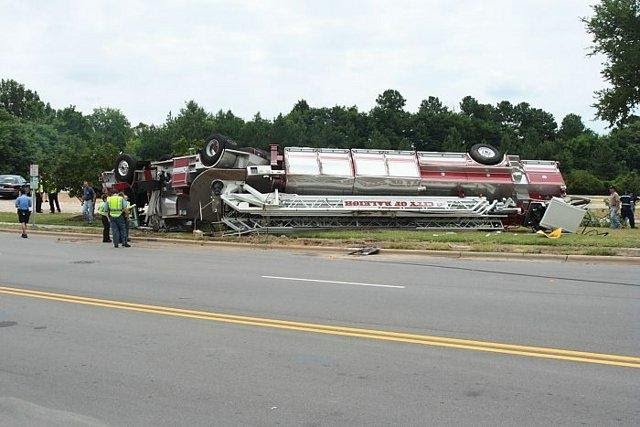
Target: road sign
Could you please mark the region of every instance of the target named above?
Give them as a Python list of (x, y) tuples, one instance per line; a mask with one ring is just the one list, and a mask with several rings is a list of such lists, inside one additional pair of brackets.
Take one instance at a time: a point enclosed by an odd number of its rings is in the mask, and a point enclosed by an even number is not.
[(36, 164), (31, 164), (30, 167), (30, 175), (31, 177), (35, 177), (39, 175), (38, 165)]

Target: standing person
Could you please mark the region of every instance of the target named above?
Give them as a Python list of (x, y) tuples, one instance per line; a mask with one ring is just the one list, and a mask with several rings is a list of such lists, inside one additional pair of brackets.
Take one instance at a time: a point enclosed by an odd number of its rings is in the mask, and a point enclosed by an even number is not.
[(95, 216), (94, 211), (95, 213), (96, 202), (98, 197), (97, 196), (98, 192), (100, 191), (99, 189), (97, 190), (93, 187), (93, 183), (92, 181), (88, 181), (88, 185), (92, 188), (93, 192), (93, 202), (91, 212), (92, 212), (92, 216), (93, 218)]
[(108, 217), (109, 213), (107, 201), (107, 195), (103, 193), (102, 200), (98, 206), (97, 211), (100, 215), (103, 227), (103, 243), (113, 242), (112, 241), (109, 234), (110, 230), (110, 222)]
[(95, 196), (95, 192), (91, 186), (90, 186), (89, 182), (85, 180), (83, 183), (83, 198), (82, 202), (83, 208), (83, 216), (86, 221), (91, 225), (93, 221), (93, 216)]
[(126, 208), (126, 202), (123, 197), (122, 193), (121, 193), (107, 197), (107, 204), (108, 207), (114, 247), (118, 249), (120, 242), (123, 247), (131, 247), (127, 242), (127, 237), (125, 225), (124, 212)]
[(124, 242), (128, 244), (129, 240), (129, 228), (130, 208), (131, 204), (128, 200), (128, 196), (122, 192), (118, 192), (119, 196), (123, 197), (123, 214), (125, 226), (125, 237)]
[(43, 191), (44, 193), (43, 187), (42, 178), (40, 175), (38, 178), (38, 186), (36, 190), (36, 213), (42, 213)]
[(621, 227), (619, 214), (620, 212), (620, 197), (617, 192), (615, 187), (611, 186), (609, 190), (610, 195), (608, 200), (610, 221), (611, 221), (611, 228), (616, 229)]
[[(58, 197), (59, 191), (56, 187), (51, 191), (53, 192), (48, 193), (49, 202), (50, 210), (51, 213), (56, 213), (54, 212), (60, 213), (61, 211)], [(55, 205), (55, 210), (54, 208)]]
[(57, 187), (49, 181), (45, 181), (45, 189), (48, 199), (50, 209), (50, 213), (55, 213), (56, 211), (54, 208), (54, 206), (59, 214), (61, 211), (58, 196), (59, 191)]
[(125, 220), (125, 228), (127, 237), (125, 242), (129, 242), (129, 237), (130, 215), (130, 211), (131, 207), (132, 207), (126, 194), (121, 193), (119, 194), (123, 195), (125, 208), (126, 208), (124, 212)]
[(629, 224), (632, 229), (636, 228), (635, 225), (634, 211), (635, 207), (635, 194), (630, 193), (620, 196), (621, 208), (621, 221), (623, 226), (628, 219)]
[(20, 193), (22, 194), (15, 200), (15, 205), (17, 209), (18, 219), (21, 225), (22, 232), (21, 237), (23, 238), (27, 238), (27, 223), (29, 222), (30, 214), (30, 210), (32, 206), (31, 197), (27, 196), (27, 191), (25, 188), (21, 188)]

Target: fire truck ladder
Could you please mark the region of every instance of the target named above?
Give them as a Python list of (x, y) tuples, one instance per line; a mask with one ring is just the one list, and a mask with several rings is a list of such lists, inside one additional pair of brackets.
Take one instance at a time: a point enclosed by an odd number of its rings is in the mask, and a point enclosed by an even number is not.
[(281, 233), (299, 230), (309, 230), (357, 228), (367, 228), (371, 229), (382, 228), (408, 229), (415, 230), (479, 230), (494, 231), (503, 229), (502, 219), (493, 217), (473, 218), (428, 218), (406, 217), (387, 218), (381, 217), (260, 217), (241, 215), (227, 215), (221, 219), (230, 231), (225, 234), (234, 235), (256, 233)]
[(247, 193), (228, 193), (221, 196), (227, 208), (222, 221), (229, 229), (231, 234), (241, 234), (257, 232), (283, 232), (298, 229), (374, 228), (430, 229), (448, 230), (503, 230), (502, 220), (507, 214), (519, 211), (512, 200), (490, 202), (481, 197), (456, 198), (452, 197), (368, 196), (304, 196), (282, 193), (261, 193), (244, 183), (243, 188)]

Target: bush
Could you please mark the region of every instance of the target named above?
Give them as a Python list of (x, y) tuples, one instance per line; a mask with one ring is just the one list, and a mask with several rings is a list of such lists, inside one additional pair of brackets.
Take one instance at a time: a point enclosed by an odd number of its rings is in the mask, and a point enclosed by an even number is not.
[(590, 172), (583, 170), (573, 170), (568, 174), (566, 178), (567, 192), (570, 194), (591, 195), (604, 194), (606, 190), (606, 183)]

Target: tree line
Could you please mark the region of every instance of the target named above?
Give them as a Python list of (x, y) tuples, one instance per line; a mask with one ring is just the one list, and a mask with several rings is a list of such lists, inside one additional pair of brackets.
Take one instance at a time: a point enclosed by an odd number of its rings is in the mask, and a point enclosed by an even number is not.
[(525, 159), (547, 159), (559, 161), (570, 192), (576, 194), (601, 194), (611, 182), (626, 191), (640, 192), (640, 121), (636, 116), (615, 127), (606, 135), (599, 135), (586, 127), (579, 115), (567, 114), (558, 125), (552, 114), (523, 102), (518, 104), (502, 101), (495, 105), (482, 103), (470, 96), (463, 98), (456, 110), (449, 109), (436, 97), (431, 96), (423, 100), (415, 113), (405, 110), (406, 101), (398, 91), (391, 89), (379, 94), (371, 111), (360, 111), (356, 106), (312, 107), (304, 100), (298, 101), (288, 113), (269, 119), (257, 115), (247, 121), (229, 111), (208, 112), (194, 101), (187, 101), (177, 114), (169, 113), (164, 123), (157, 125), (139, 124), (133, 127), (122, 112), (113, 108), (98, 108), (87, 116), (72, 106), (56, 110), (42, 100), (36, 92), (13, 80), (0, 80), (0, 173), (26, 175), (30, 163), (40, 163), (45, 178), (59, 188), (77, 191), (84, 179), (96, 181), (101, 172), (112, 168), (118, 153), (127, 152), (140, 159), (157, 160), (165, 156), (180, 155), (201, 147), (205, 138), (215, 131), (227, 135), (243, 146), (267, 149), (270, 143), (293, 146), (435, 151), (465, 151), (473, 144), (481, 142), (490, 143), (506, 153), (519, 155)]

